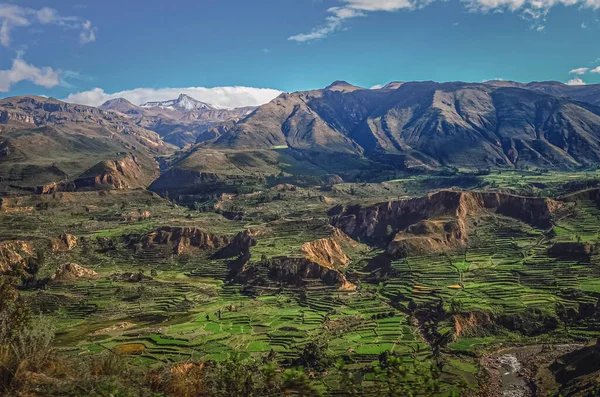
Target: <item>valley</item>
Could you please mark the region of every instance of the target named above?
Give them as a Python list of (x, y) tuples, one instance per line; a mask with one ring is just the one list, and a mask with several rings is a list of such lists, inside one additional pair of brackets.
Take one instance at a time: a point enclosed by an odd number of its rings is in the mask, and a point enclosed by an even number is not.
[(6, 98), (0, 104), (0, 291), (10, 296), (10, 282), (20, 297), (6, 300), (26, 304), (31, 323), (53, 331), (45, 364), (1, 372), (3, 392), (18, 395), (152, 395), (513, 396), (593, 396), (598, 394), (600, 318), (600, 112), (593, 84), (582, 88), (546, 83), (523, 84), (497, 81), (483, 84), (418, 82), (392, 84), (372, 91), (337, 81), (323, 90), (285, 94), (258, 108), (221, 109), (182, 95), (176, 100), (139, 106), (116, 99), (96, 108), (39, 97)]

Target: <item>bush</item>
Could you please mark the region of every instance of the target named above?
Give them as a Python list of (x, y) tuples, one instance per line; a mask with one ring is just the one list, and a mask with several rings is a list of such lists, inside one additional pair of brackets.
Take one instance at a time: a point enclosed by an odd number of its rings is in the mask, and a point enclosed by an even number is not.
[(16, 281), (12, 279), (2, 279), (0, 283), (0, 393), (9, 393), (25, 381), (25, 375), (29, 372), (37, 372), (43, 369), (53, 354), (51, 346), (54, 336), (54, 328), (48, 320), (42, 317), (32, 318), (26, 305), (16, 290)]

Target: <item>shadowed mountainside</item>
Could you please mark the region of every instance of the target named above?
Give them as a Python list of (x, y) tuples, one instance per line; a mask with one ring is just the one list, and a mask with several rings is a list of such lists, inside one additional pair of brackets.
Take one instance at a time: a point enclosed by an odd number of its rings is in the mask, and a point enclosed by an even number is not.
[[(120, 187), (145, 187), (158, 176), (158, 166), (154, 157), (172, 152), (173, 147), (165, 142), (155, 133), (137, 126), (125, 117), (93, 107), (69, 104), (53, 99), (37, 97), (17, 97), (0, 100), (0, 184), (2, 191), (44, 190), (46, 185), (57, 183), (67, 184), (77, 180), (89, 187), (96, 178), (104, 184), (111, 184), (116, 178), (129, 183), (117, 183)], [(82, 177), (88, 182), (81, 181)]]
[(324, 89), (284, 94), (258, 109), (236, 124), (227, 128), (210, 146), (217, 148), (243, 149), (270, 148), (286, 146), (293, 149), (363, 154), (370, 156), (380, 152), (407, 155), (407, 165), (451, 166), (475, 168), (489, 167), (535, 166), (551, 168), (568, 169), (596, 164), (600, 159), (600, 108), (596, 106), (595, 85), (582, 89), (558, 83), (532, 83), (528, 85), (505, 82), (475, 83), (451, 83), (417, 82), (391, 84), (379, 90), (362, 89), (343, 82), (335, 82)]

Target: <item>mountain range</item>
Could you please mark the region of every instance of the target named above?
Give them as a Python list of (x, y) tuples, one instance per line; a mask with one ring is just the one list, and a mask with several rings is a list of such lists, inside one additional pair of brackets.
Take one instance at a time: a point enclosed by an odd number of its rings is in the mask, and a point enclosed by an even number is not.
[(596, 165), (600, 159), (600, 86), (573, 87), (554, 82), (525, 84), (497, 81), (484, 83), (446, 83), (424, 82), (394, 83), (375, 90), (356, 87), (344, 82), (336, 82), (324, 89), (282, 95), (224, 131), (211, 145), (215, 147), (236, 149), (269, 148), (283, 145), (299, 150), (344, 152), (370, 156), (376, 153), (399, 154), (406, 156), (408, 166), (420, 165), (428, 167), (449, 166), (475, 168), (529, 166), (567, 169)]
[(100, 108), (121, 113), (132, 119), (135, 124), (141, 127), (155, 131), (167, 142), (182, 147), (186, 145), (211, 139), (215, 137), (214, 133), (208, 132), (211, 128), (222, 122), (238, 120), (255, 109), (254, 107), (231, 108), (221, 107), (195, 100), (195, 99), (182, 93), (177, 99), (158, 102), (148, 102), (137, 106), (122, 98), (110, 100), (101, 105)]
[[(397, 170), (433, 170), (445, 167), (468, 169), (504, 168), (541, 168), (565, 170), (597, 167), (600, 163), (600, 85), (571, 86), (556, 82), (537, 82), (526, 84), (504, 81), (477, 83), (393, 82), (379, 89), (366, 89), (338, 80), (323, 89), (282, 94), (270, 102), (257, 108), (222, 108), (196, 100), (183, 94), (173, 100), (136, 105), (122, 98), (110, 100), (97, 108), (67, 103), (44, 97), (16, 97), (0, 100), (0, 191), (29, 189), (46, 191), (108, 186), (145, 187), (152, 185), (168, 189), (206, 179), (206, 175), (221, 176), (264, 176), (281, 174), (354, 176), (376, 171), (382, 164)], [(158, 182), (158, 164), (160, 160), (164, 172)], [(133, 164), (140, 169), (126, 171)]]

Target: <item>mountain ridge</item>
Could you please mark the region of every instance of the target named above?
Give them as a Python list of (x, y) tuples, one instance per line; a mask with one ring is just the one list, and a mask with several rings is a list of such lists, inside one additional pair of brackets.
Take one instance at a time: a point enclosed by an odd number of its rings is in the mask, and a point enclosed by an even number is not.
[[(284, 145), (293, 149), (371, 154), (375, 152), (396, 153), (415, 153), (435, 160), (431, 165), (464, 166), (471, 168), (503, 167), (528, 166), (572, 169), (596, 164), (600, 159), (600, 110), (596, 94), (600, 86), (575, 87), (553, 83), (535, 83), (525, 84), (510, 82), (474, 83), (453, 82), (439, 83), (429, 81), (395, 84), (393, 89), (363, 89), (338, 80), (324, 89), (282, 94), (269, 103), (262, 106), (236, 124), (225, 129), (218, 138), (207, 145), (214, 148), (244, 149), (255, 148), (267, 149)], [(459, 147), (465, 154), (456, 152)]]
[(123, 98), (117, 98), (105, 102), (98, 108), (119, 112), (132, 118), (137, 125), (156, 132), (167, 142), (181, 147), (201, 141), (214, 138), (215, 134), (209, 131), (212, 127), (216, 127), (220, 124), (232, 120), (236, 121), (256, 108), (254, 107), (226, 108), (199, 101), (183, 93), (177, 98), (172, 100), (147, 102), (138, 106)]

